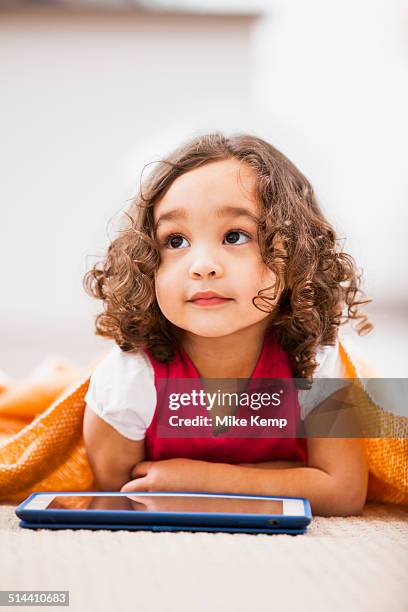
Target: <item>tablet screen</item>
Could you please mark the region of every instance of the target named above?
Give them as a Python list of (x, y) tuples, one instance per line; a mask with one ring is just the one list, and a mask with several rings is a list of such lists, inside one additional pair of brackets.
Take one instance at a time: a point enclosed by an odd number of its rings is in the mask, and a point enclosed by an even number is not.
[(149, 495), (127, 494), (111, 496), (107, 495), (71, 496), (56, 496), (44, 509), (50, 509), (111, 510), (109, 511), (119, 510), (151, 512), (191, 512), (253, 514), (272, 514), (276, 515), (283, 514), (283, 500), (272, 500), (255, 497), (249, 499), (244, 497), (212, 496), (185, 493), (187, 494), (159, 494)]

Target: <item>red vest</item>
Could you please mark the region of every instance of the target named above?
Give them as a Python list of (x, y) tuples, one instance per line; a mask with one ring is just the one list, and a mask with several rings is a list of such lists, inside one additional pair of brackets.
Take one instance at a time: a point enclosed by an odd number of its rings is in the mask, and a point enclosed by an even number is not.
[[(151, 361), (154, 371), (157, 400), (154, 416), (146, 432), (145, 442), (146, 446), (146, 460), (161, 460), (171, 458), (187, 458), (226, 463), (263, 462), (277, 460), (307, 460), (306, 438), (231, 437), (231, 431), (217, 437), (196, 437), (192, 438), (158, 437), (157, 433), (158, 417), (158, 407), (165, 399), (162, 391), (163, 385), (158, 384), (158, 379), (181, 378), (192, 379), (201, 377), (185, 350), (181, 349), (170, 363), (163, 363), (156, 360), (147, 348), (146, 353)], [(287, 353), (281, 349), (272, 330), (264, 338), (262, 350), (250, 379), (292, 378)], [(291, 408), (290, 419), (298, 421), (301, 415), (296, 387), (290, 385), (293, 391), (290, 401)]]

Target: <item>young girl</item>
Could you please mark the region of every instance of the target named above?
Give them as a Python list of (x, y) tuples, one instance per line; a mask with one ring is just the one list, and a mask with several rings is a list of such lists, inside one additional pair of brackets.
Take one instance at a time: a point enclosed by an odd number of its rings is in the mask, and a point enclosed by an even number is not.
[[(87, 394), (83, 435), (88, 456), (97, 484), (102, 490), (141, 491), (195, 491), (307, 497), (315, 514), (343, 516), (362, 512), (367, 493), (368, 469), (363, 439), (353, 438), (177, 438), (160, 438), (157, 429), (157, 414), (161, 396), (158, 381), (163, 378), (304, 378), (307, 386), (315, 377), (344, 377), (338, 351), (338, 327), (350, 319), (360, 319), (359, 335), (371, 330), (372, 326), (356, 307), (370, 300), (356, 301), (360, 280), (353, 259), (338, 248), (335, 232), (320, 210), (310, 183), (282, 153), (260, 138), (250, 135), (226, 136), (216, 133), (194, 138), (156, 166), (128, 213), (129, 224), (109, 246), (106, 260), (85, 274), (85, 287), (95, 297), (104, 301), (104, 312), (96, 318), (97, 334), (114, 339), (116, 344), (94, 370)], [(295, 402), (304, 416), (301, 391)]]

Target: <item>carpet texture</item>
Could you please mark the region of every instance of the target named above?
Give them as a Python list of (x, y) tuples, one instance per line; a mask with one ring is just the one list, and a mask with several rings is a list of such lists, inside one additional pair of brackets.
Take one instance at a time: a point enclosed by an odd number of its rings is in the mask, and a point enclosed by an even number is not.
[(70, 590), (70, 611), (152, 611), (156, 612), (193, 611), (251, 612), (259, 610), (333, 612), (408, 612), (408, 507), (369, 503), (361, 516), (342, 518), (314, 517), (306, 535), (262, 535), (191, 533), (184, 532), (172, 533), (89, 531), (84, 530), (34, 531), (19, 528), (14, 506), (0, 505), (0, 589), (5, 590)]

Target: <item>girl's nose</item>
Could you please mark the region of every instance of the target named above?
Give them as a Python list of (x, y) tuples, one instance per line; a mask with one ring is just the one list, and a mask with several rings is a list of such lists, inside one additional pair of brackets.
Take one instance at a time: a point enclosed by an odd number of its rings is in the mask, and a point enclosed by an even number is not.
[(190, 267), (189, 273), (192, 278), (199, 278), (212, 277), (219, 278), (222, 274), (222, 267), (218, 264), (212, 260), (206, 259), (196, 259)]

